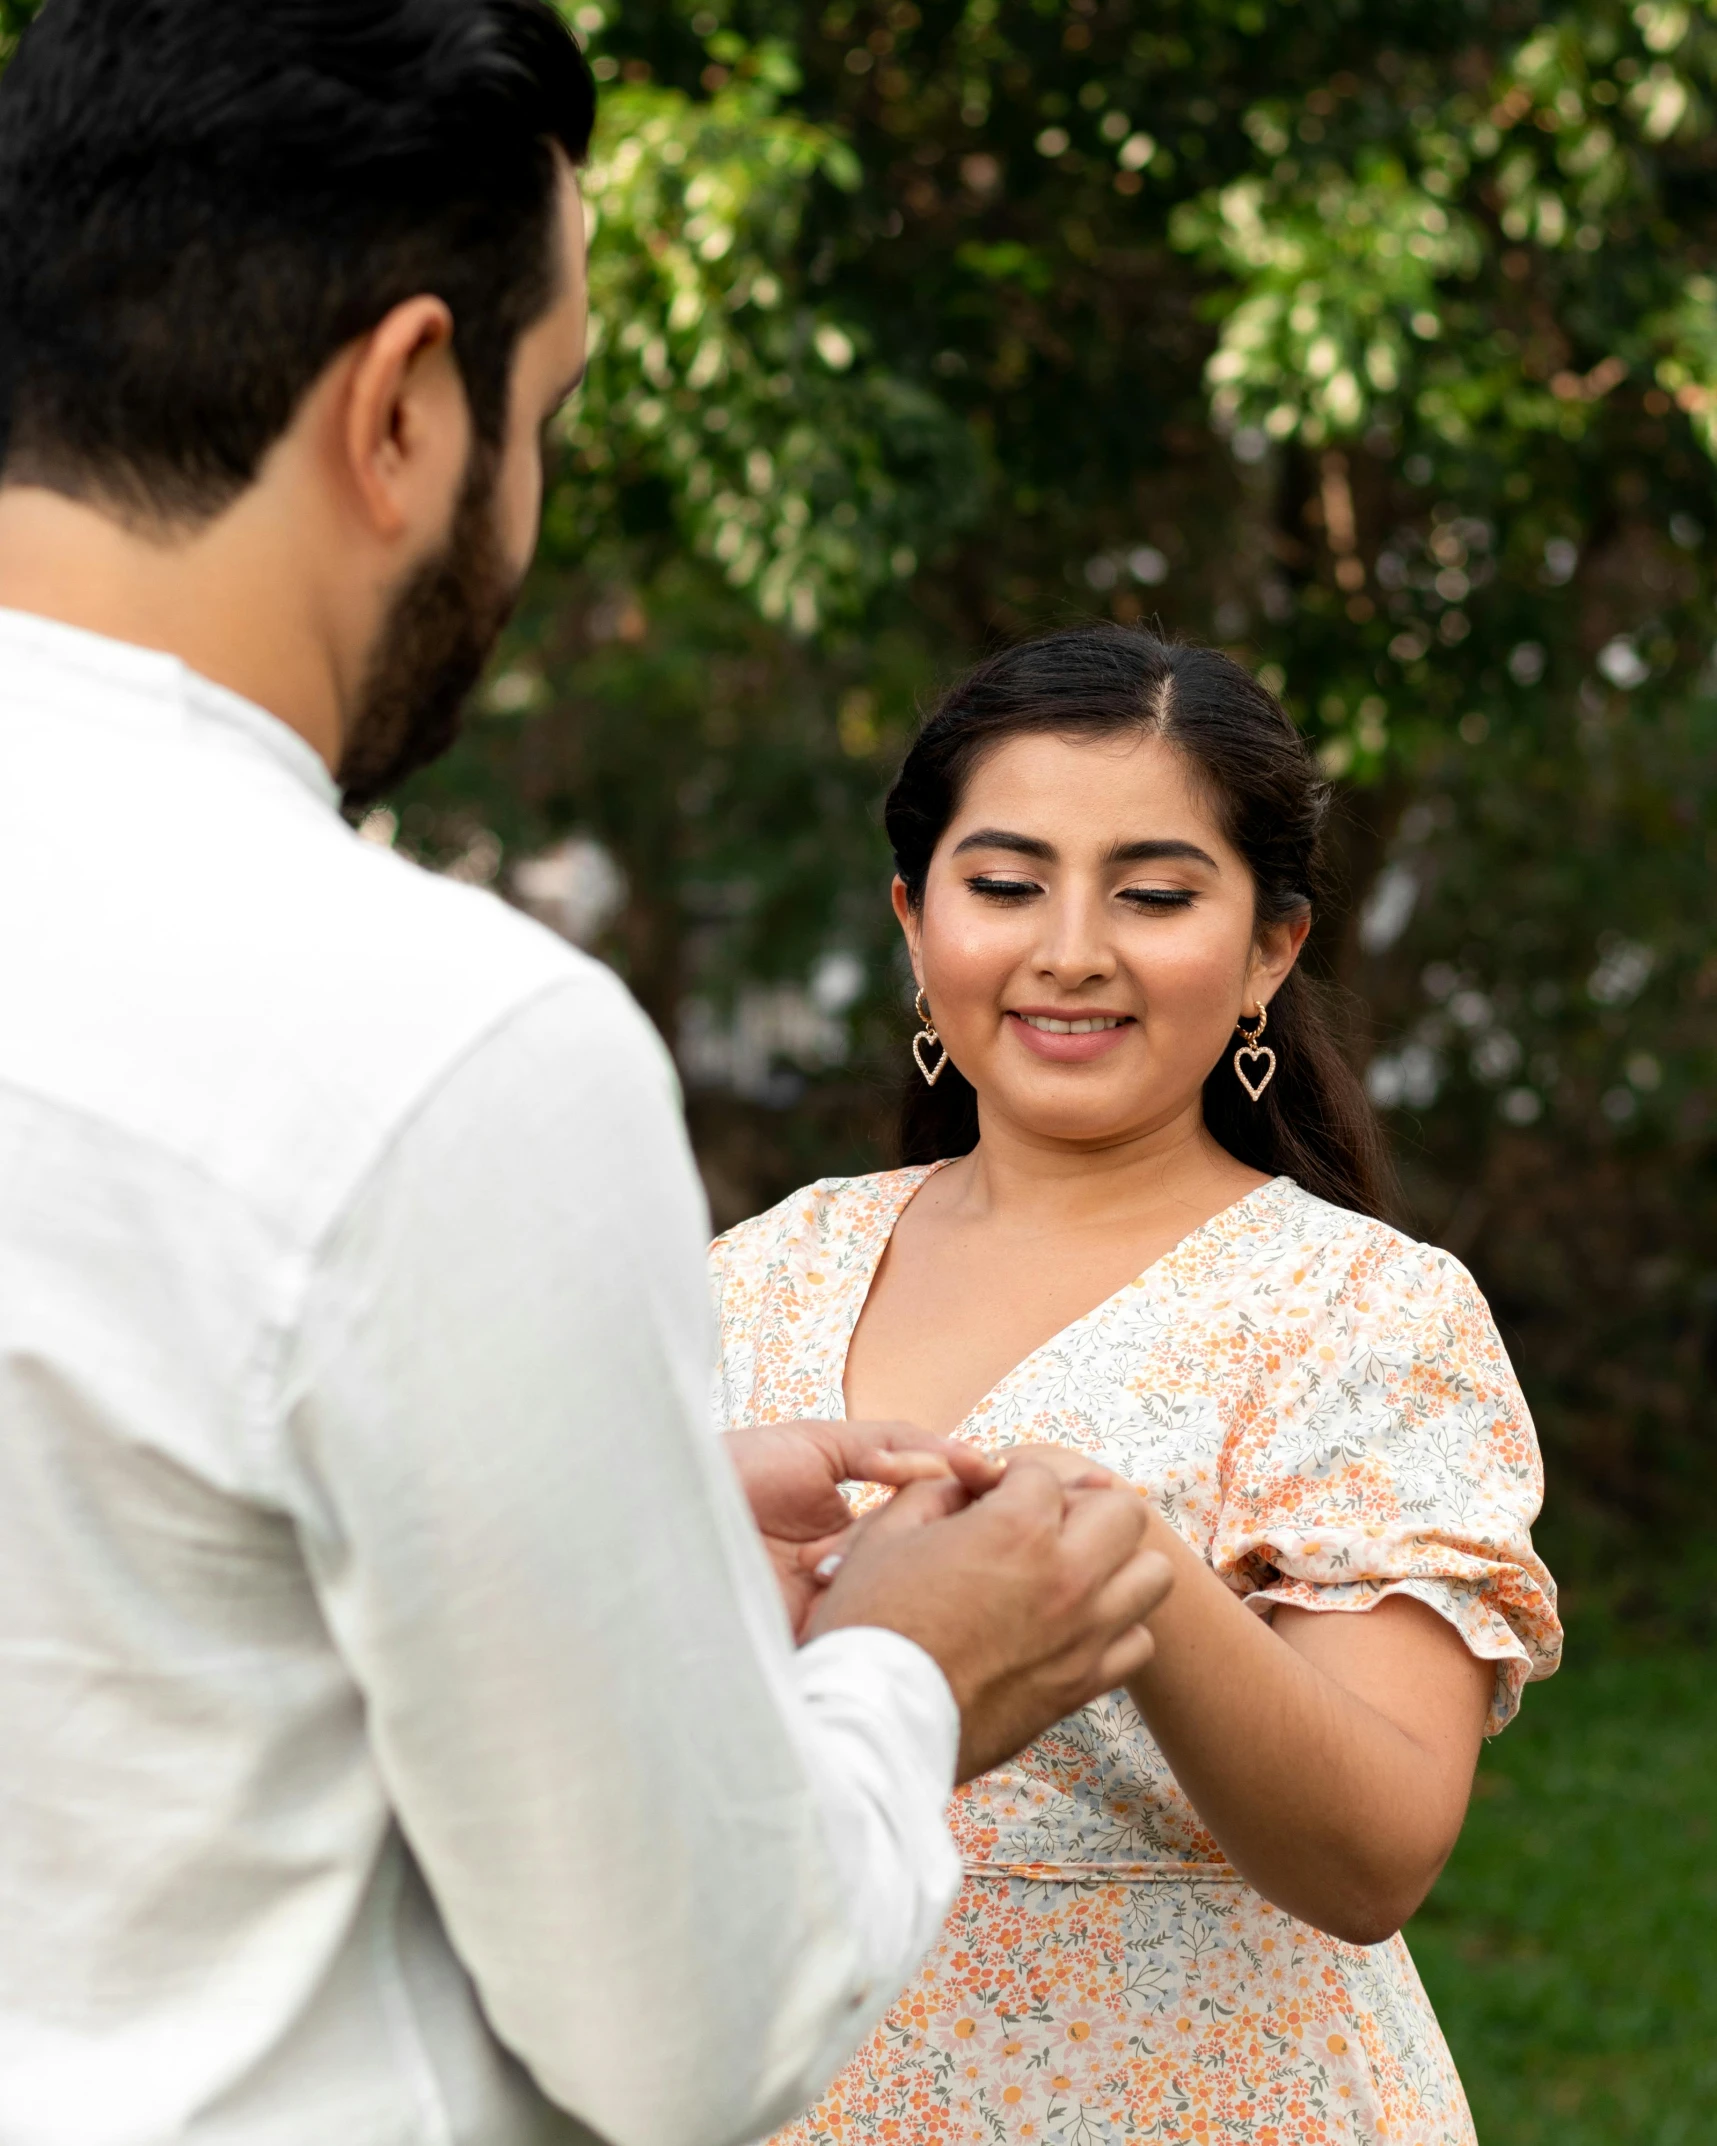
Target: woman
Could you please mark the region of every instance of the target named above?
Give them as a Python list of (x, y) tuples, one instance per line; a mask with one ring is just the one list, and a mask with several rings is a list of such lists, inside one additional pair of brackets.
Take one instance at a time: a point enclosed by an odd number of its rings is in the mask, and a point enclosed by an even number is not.
[(1243, 669), (1218, 652), (1090, 627), (998, 654), (954, 688), (920, 732), (888, 802), (895, 900), (921, 994), (903, 1170), (813, 1185), (721, 1239), (713, 1254), (723, 1345), (720, 1406), (728, 1423), (819, 1415), (908, 1419), (994, 1450), (1027, 1440), (1069, 1447), (1130, 1478), (1154, 1503), (1150, 1530), (1177, 1570), (1147, 1669), (955, 1799), (968, 1880), (925, 1974), (788, 2142), (1193, 2141), (1471, 2146), (1465, 2097), (1398, 1930), (1425, 1895), (1458, 1836), (1480, 1743), (1559, 1654), (1552, 1584), (1529, 1543), (1542, 1485), (1532, 1425), (1485, 1303), (1456, 1261), (1389, 1228), (1379, 1132), (1296, 961), (1310, 924), (1326, 795), (1286, 714)]

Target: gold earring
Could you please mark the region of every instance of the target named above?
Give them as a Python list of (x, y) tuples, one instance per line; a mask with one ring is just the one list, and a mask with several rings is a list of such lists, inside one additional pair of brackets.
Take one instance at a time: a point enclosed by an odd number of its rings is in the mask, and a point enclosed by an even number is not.
[[(1256, 1025), (1248, 1031), (1246, 1021), (1254, 1017), (1240, 1016), (1235, 1025), (1243, 1040), (1233, 1055), (1232, 1063), (1237, 1078), (1255, 1106), (1274, 1077), (1277, 1064), (1275, 1050), (1259, 1045), (1267, 1022), (1267, 1009), (1260, 1007), (1255, 1017)], [(1249, 1060), (1255, 1069), (1261, 1061), (1263, 1070), (1255, 1080), (1249, 1077), (1242, 1060)]]
[(941, 1054), (933, 1066), (927, 1063), (926, 1053), (935, 1050), (941, 1041), (939, 1034), (932, 1021), (923, 990), (919, 989), (916, 996), (915, 1007), (917, 1017), (923, 1025), (920, 1032), (912, 1038), (912, 1054), (920, 1072), (928, 1085), (934, 1087), (948, 1063), (948, 1055), (945, 1043), (941, 1048)]

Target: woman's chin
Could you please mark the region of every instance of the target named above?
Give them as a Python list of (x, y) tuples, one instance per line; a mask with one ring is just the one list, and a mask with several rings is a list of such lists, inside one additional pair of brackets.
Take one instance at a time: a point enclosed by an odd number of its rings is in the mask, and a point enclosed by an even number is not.
[(1097, 1092), (1089, 1081), (1078, 1088), (1064, 1079), (1023, 1084), (987, 1095), (980, 1090), (980, 1109), (987, 1118), (1004, 1122), (1027, 1139), (1082, 1148), (1115, 1144), (1145, 1131), (1154, 1118), (1141, 1119), (1137, 1087), (1109, 1095)]

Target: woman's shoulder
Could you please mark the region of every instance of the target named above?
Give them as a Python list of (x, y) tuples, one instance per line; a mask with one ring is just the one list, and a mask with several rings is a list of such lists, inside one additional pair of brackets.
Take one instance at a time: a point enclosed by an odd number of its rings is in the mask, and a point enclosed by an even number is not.
[(710, 1248), (711, 1263), (719, 1276), (774, 1267), (797, 1252), (808, 1257), (842, 1250), (889, 1227), (933, 1166), (914, 1167), (859, 1175), (826, 1177), (801, 1187), (771, 1207), (720, 1234)]
[(1404, 1306), (1436, 1299), (1484, 1302), (1470, 1273), (1454, 1255), (1383, 1220), (1324, 1200), (1288, 1178), (1277, 1178), (1258, 1195), (1261, 1249), (1272, 1267), (1287, 1269), (1295, 1282), (1320, 1284), (1323, 1291), (1372, 1297), (1381, 1306), (1393, 1300)]
[(1429, 1394), (1451, 1387), (1483, 1397), (1529, 1438), (1529, 1419), (1495, 1316), (1471, 1274), (1453, 1254), (1380, 1220), (1318, 1198), (1287, 1179), (1277, 1179), (1262, 1204), (1270, 1213), (1258, 1219), (1265, 1242), (1221, 1279), (1230, 1310), (1242, 1313), (1283, 1373), (1303, 1379), (1302, 1402), (1324, 1408), (1338, 1392), (1346, 1408), (1357, 1394), (1413, 1393), (1417, 1409)]

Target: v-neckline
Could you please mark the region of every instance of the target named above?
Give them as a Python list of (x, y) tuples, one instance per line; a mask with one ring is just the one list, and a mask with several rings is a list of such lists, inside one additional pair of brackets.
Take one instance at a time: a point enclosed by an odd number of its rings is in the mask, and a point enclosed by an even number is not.
[[(1276, 1175), (1219, 1210), (1194, 1227), (1119, 1289), (1068, 1323), (1023, 1356), (974, 1403), (949, 1435), (960, 1437), (983, 1411), (1043, 1356), (1129, 1298), (1142, 1293), (1184, 1259), (1217, 1224), (1232, 1220), (1264, 1197), (1296, 1183), (1290, 1176)], [(931, 1178), (960, 1158), (948, 1158), (898, 1174), (912, 1179), (892, 1209), (877, 1217), (868, 1258), (851, 1272), (843, 1310), (845, 1321), (833, 1383), (829, 1420), (848, 1422), (845, 1391), (845, 1371), (853, 1339), (885, 1254), (904, 1213)]]

